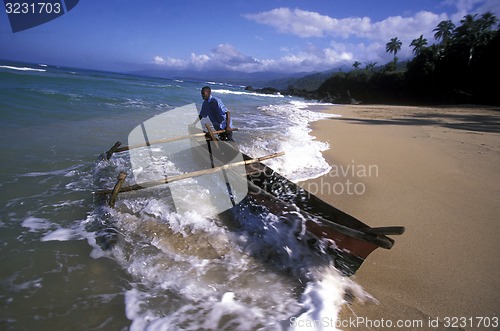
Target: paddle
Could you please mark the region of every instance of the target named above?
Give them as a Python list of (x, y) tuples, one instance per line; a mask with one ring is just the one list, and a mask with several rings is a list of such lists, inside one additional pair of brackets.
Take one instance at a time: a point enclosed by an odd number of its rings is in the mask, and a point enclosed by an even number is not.
[[(276, 153), (261, 157), (227, 164), (213, 168), (195, 171), (175, 176), (169, 177), (164, 178), (160, 180), (141, 183), (128, 186), (124, 187), (120, 187), (116, 190), (117, 194), (120, 193), (134, 191), (165, 184), (185, 179), (196, 177), (207, 174), (215, 173), (219, 171), (224, 170), (230, 169), (235, 167), (243, 165), (247, 165), (259, 162), (284, 155), (284, 151)], [(95, 195), (104, 195), (113, 194), (114, 190), (107, 189), (105, 190), (99, 190), (94, 192)]]

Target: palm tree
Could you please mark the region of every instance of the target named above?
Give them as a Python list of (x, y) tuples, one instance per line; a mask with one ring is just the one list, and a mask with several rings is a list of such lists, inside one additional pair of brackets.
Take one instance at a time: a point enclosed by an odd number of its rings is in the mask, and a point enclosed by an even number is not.
[(455, 28), (455, 27), (454, 23), (450, 20), (445, 20), (447, 21), (441, 21), (433, 31), (435, 32), (434, 37), (437, 41), (441, 40), (441, 41), (445, 46), (451, 38), (452, 37), (452, 33)]
[(424, 47), (428, 44), (427, 39), (423, 38), (423, 36), (422, 34), (419, 38), (415, 39), (411, 42), (410, 47), (414, 47), (413, 52), (415, 55), (419, 55)]
[(397, 37), (393, 37), (386, 45), (386, 52), (390, 53), (394, 53), (394, 62), (398, 61), (397, 60), (396, 55), (399, 50), (401, 50), (402, 43)]
[(492, 27), (496, 24), (497, 18), (490, 12), (482, 14), (481, 18), (477, 19), (476, 20), (477, 14), (474, 15), (468, 14), (459, 22), (463, 24), (454, 30), (454, 36), (457, 41), (465, 45), (469, 50), (468, 64), (470, 64), (475, 53), (477, 47), (486, 45), (493, 37)]
[(373, 71), (375, 67), (377, 64), (377, 62), (370, 62), (366, 64), (365, 67), (368, 71)]
[(356, 61), (353, 63), (353, 67), (356, 69), (358, 69), (361, 65), (362, 63), (358, 61)]
[(493, 13), (489, 12), (485, 12), (481, 17), (481, 18), (478, 23), (479, 23), (481, 29), (485, 31), (490, 31), (496, 23), (498, 20), (496, 16)]

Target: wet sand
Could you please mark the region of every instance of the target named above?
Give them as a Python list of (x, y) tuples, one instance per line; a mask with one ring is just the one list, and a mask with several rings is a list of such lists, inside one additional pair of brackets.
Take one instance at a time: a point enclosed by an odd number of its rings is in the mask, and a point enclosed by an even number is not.
[[(365, 323), (391, 323), (394, 328), (398, 320), (414, 325), (406, 329), (442, 329), (446, 326), (456, 326), (470, 331), (487, 323), (483, 317), (498, 321), (500, 310), (500, 259), (497, 245), (500, 234), (500, 108), (486, 106), (422, 107), (372, 105), (340, 105), (328, 107), (322, 111), (340, 114), (342, 118), (333, 118), (312, 123), (313, 134), (318, 140), (328, 142), (331, 148), (323, 154), (333, 169), (328, 175), (301, 183), (302, 187), (311, 188), (325, 200), (373, 227), (399, 225), (406, 227), (406, 233), (401, 236), (394, 236), (396, 243), (391, 250), (378, 249), (369, 256), (353, 278), (358, 283), (380, 303), (356, 301), (342, 310), (340, 320), (345, 322), (357, 318)], [(344, 324), (343, 330), (371, 329), (363, 322), (355, 326)]]

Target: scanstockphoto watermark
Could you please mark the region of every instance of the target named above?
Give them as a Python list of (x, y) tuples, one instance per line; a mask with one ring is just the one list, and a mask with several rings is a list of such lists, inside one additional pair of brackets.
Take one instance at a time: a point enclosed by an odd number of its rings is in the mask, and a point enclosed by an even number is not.
[(314, 181), (308, 181), (302, 186), (310, 193), (316, 195), (364, 195), (367, 191), (367, 187), (366, 183), (367, 179), (379, 177), (379, 167), (375, 164), (362, 164), (352, 160), (350, 164), (333, 165), (331, 170), (325, 175)]
[(300, 319), (293, 316), (290, 320), (290, 326), (295, 328), (316, 330), (325, 328), (328, 329), (333, 328), (338, 329), (351, 328), (372, 329), (389, 328), (404, 329), (408, 328), (411, 329), (422, 328), (426, 326), (425, 321), (418, 319), (397, 320), (395, 321), (388, 319), (381, 318), (379, 319), (371, 319), (359, 316), (360, 317), (351, 317), (347, 319), (339, 319), (324, 317), (318, 320)]
[(355, 317), (350, 317), (346, 319), (338, 319), (327, 317), (314, 320), (295, 317), (290, 318), (290, 326), (296, 328), (314, 330), (328, 328), (342, 329), (346, 328), (365, 329), (379, 329), (383, 328), (396, 329), (440, 329), (444, 328), (459, 329), (498, 329), (500, 322), (498, 316), (479, 316), (469, 317), (463, 316), (429, 317), (426, 319), (397, 319), (397, 320), (381, 318), (377, 319), (373, 319), (360, 316)]

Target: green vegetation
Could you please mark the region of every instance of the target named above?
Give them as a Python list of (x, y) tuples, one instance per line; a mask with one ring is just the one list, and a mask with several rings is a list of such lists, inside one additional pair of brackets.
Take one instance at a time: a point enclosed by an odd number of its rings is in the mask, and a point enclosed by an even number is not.
[[(429, 46), (423, 35), (413, 40), (409, 46), (413, 48), (414, 58), (406, 63), (398, 63), (397, 54), (403, 45), (397, 37), (392, 38), (386, 45), (386, 51), (394, 55), (393, 60), (384, 66), (376, 67), (376, 63), (366, 63), (364, 69), (359, 61), (354, 62), (352, 71), (346, 72), (340, 71), (333, 74), (313, 92), (301, 91), (311, 97), (337, 103), (349, 103), (359, 101), (366, 103), (447, 103), (451, 104), (458, 103), (500, 104), (500, 93), (498, 93), (498, 80), (500, 76), (500, 26), (496, 26), (498, 20), (492, 13), (485, 13), (479, 17), (475, 15), (466, 15), (460, 22), (461, 26), (456, 26), (450, 21), (443, 21), (433, 30), (434, 36), (440, 43)], [(301, 94), (297, 87), (289, 86), (289, 90), (294, 94)]]

